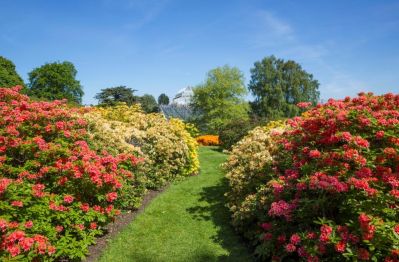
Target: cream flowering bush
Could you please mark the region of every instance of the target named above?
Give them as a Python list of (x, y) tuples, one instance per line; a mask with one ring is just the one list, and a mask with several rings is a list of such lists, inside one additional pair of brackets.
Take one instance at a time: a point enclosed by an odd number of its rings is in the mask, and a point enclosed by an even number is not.
[(136, 147), (128, 142), (131, 138), (133, 132), (133, 128), (127, 124), (119, 121), (113, 121), (105, 119), (99, 112), (93, 110), (83, 115), (88, 123), (88, 133), (91, 139), (91, 144), (100, 151), (104, 149), (113, 154), (121, 152), (125, 153), (130, 152), (134, 152), (139, 155), (143, 155), (139, 147)]
[(226, 194), (228, 202), (228, 206), (232, 213), (233, 221), (233, 225), (239, 229), (247, 226), (243, 225), (251, 222), (251, 214), (255, 199), (255, 195), (259, 185), (265, 183), (263, 170), (266, 165), (272, 161), (272, 156), (276, 148), (275, 134), (283, 132), (285, 126), (283, 121), (274, 121), (265, 126), (257, 127), (251, 131), (240, 141), (233, 147), (227, 161), (223, 166), (227, 173), (226, 176), (229, 182), (229, 192)]
[(100, 108), (94, 108), (84, 115), (91, 125), (91, 133), (99, 148), (107, 148), (116, 152), (134, 152), (145, 160), (142, 169), (146, 179), (147, 187), (152, 188), (157, 188), (163, 185), (167, 182), (182, 176), (186, 176), (194, 174), (198, 172), (199, 166), (197, 151), (197, 145), (195, 141), (186, 130), (185, 125), (182, 121), (175, 119), (168, 120), (159, 114), (147, 114), (143, 113), (139, 106), (129, 106), (121, 104), (114, 107)]

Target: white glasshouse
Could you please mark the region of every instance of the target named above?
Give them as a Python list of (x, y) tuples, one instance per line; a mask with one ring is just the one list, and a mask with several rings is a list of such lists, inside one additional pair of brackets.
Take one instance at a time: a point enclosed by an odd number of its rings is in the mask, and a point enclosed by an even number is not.
[(189, 105), (191, 101), (191, 99), (193, 95), (193, 88), (191, 87), (186, 87), (186, 88), (179, 90), (172, 101), (172, 104), (181, 105)]
[(186, 121), (190, 120), (192, 116), (193, 112), (190, 106), (190, 103), (193, 96), (193, 88), (191, 87), (187, 87), (185, 88), (178, 91), (178, 92), (173, 99), (170, 105), (160, 105), (161, 112), (163, 113), (166, 118), (179, 118)]

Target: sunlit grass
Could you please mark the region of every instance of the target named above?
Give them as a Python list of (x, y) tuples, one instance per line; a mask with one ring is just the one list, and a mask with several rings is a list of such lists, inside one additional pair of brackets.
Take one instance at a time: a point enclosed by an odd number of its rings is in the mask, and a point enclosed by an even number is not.
[(100, 261), (234, 261), (252, 261), (248, 251), (229, 224), (229, 212), (224, 206), (224, 193), (226, 189), (226, 184), (219, 166), (226, 159), (225, 155), (210, 147), (200, 147), (201, 172), (199, 176), (191, 177), (184, 181), (174, 184), (152, 202), (141, 215), (114, 239), (110, 242), (109, 247), (104, 253)]

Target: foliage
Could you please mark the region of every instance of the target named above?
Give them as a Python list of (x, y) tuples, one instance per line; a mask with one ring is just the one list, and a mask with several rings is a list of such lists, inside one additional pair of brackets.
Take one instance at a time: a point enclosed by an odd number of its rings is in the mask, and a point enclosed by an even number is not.
[(33, 69), (29, 74), (29, 95), (31, 95), (43, 99), (51, 100), (67, 99), (68, 101), (80, 104), (84, 93), (79, 81), (76, 78), (77, 71), (71, 62), (65, 61), (61, 63), (57, 62), (52, 63), (48, 63), (40, 67)]
[(155, 99), (152, 95), (146, 94), (144, 94), (144, 95), (138, 98), (138, 102), (139, 102), (142, 108), (145, 113), (154, 113), (159, 112), (159, 107)]
[(303, 70), (301, 66), (292, 60), (284, 61), (273, 56), (269, 56), (260, 61), (256, 62), (251, 70), (251, 79), (248, 87), (255, 99), (251, 104), (253, 114), (269, 120), (274, 120), (298, 115), (303, 111), (295, 105), (300, 102), (310, 102), (315, 106), (319, 98), (319, 93), (318, 89), (319, 85), (318, 81), (313, 79), (312, 75)]
[(126, 103), (127, 105), (131, 105), (137, 102), (138, 98), (134, 95), (134, 92), (137, 91), (132, 89), (125, 86), (116, 86), (118, 87), (114, 87), (102, 89), (100, 93), (96, 94), (95, 99), (99, 100), (99, 105), (110, 106), (117, 105), (115, 104), (122, 103)]
[[(115, 136), (119, 136), (118, 143), (120, 143), (120, 148), (127, 148), (126, 142), (133, 145), (136, 151), (142, 152), (140, 156), (145, 159), (144, 167), (147, 183), (147, 187), (153, 188), (157, 188), (168, 182), (180, 177), (191, 175), (197, 173), (199, 166), (197, 155), (197, 146), (195, 141), (185, 129), (184, 123), (177, 119), (167, 120), (159, 114), (145, 114), (136, 106), (129, 107), (121, 104), (113, 107), (96, 108), (89, 112), (86, 119), (99, 117), (103, 118), (107, 126), (113, 129), (117, 130), (121, 127), (125, 132), (113, 131), (108, 129), (108, 132), (113, 132)], [(97, 136), (102, 136), (105, 144), (106, 142), (106, 135), (105, 131), (97, 132), (94, 130), (105, 130), (99, 126), (93, 130)], [(98, 123), (95, 121), (90, 121), (94, 126)]]
[(166, 94), (162, 93), (163, 94), (159, 95), (158, 100), (158, 105), (169, 105), (170, 100), (168, 96)]
[(262, 180), (258, 185), (257, 193), (252, 195), (247, 207), (252, 213), (246, 219), (251, 222), (252, 227), (258, 227), (259, 233), (249, 234), (256, 243), (258, 253), (265, 259), (280, 260), (284, 259), (316, 261), (320, 260), (333, 261), (352, 260), (397, 261), (399, 252), (398, 198), (399, 146), (399, 95), (388, 94), (381, 96), (361, 93), (354, 99), (332, 100), (307, 112), (301, 117), (294, 118), (288, 121), (290, 128), (281, 135), (276, 152), (271, 163), (258, 171), (263, 174)]
[(195, 125), (196, 124), (184, 122), (184, 126), (186, 131), (192, 136), (190, 137), (195, 137), (199, 136), (199, 131)]
[(220, 138), (216, 135), (203, 135), (196, 137), (196, 141), (201, 145), (206, 146), (218, 146), (220, 144), (219, 139)]
[(218, 133), (221, 127), (227, 123), (235, 121), (238, 119), (248, 119), (248, 104), (244, 101), (244, 97), (246, 94), (246, 89), (244, 85), (244, 78), (242, 72), (236, 67), (223, 66), (214, 69), (208, 72), (207, 77), (204, 83), (194, 88), (194, 93), (191, 105), (196, 116), (196, 121), (197, 125), (202, 131), (210, 133)]
[[(250, 131), (245, 137), (232, 147), (231, 153), (223, 166), (227, 174), (226, 175), (229, 181), (229, 190), (227, 194), (227, 205), (232, 213), (233, 225), (242, 232), (246, 234), (253, 222), (254, 215), (249, 207), (253, 206), (254, 195), (260, 185), (265, 183), (269, 180), (264, 175), (263, 171), (266, 165), (272, 161), (272, 156), (275, 152), (277, 148), (276, 139), (272, 134), (282, 132), (285, 128), (284, 122), (280, 121), (269, 122), (266, 126), (259, 126)], [(255, 225), (255, 231), (259, 228)]]
[(0, 56), (0, 87), (9, 87), (18, 86), (16, 85), (24, 86), (24, 83), (22, 79), (18, 74), (16, 71), (14, 63), (11, 61), (2, 56)]
[(129, 192), (139, 193), (141, 189), (136, 187), (136, 179), (132, 172), (136, 170), (139, 159), (131, 154), (110, 155), (104, 152), (100, 154), (90, 149), (87, 143), (88, 138), (86, 132), (87, 124), (85, 120), (74, 116), (79, 110), (67, 107), (62, 101), (46, 102), (33, 102), (26, 96), (19, 94), (19, 87), (7, 89), (0, 88), (0, 237), (0, 261), (20, 260), (31, 261), (72, 259), (77, 261), (86, 254), (88, 246), (94, 243), (94, 237), (102, 233), (102, 228), (119, 213), (118, 207), (123, 209), (128, 204), (120, 201), (120, 195)]
[(238, 120), (231, 122), (227, 124), (222, 127), (219, 133), (219, 136), (221, 147), (227, 150), (230, 150), (234, 144), (235, 144), (243, 138), (250, 130), (259, 125), (262, 123), (254, 119), (238, 119)]

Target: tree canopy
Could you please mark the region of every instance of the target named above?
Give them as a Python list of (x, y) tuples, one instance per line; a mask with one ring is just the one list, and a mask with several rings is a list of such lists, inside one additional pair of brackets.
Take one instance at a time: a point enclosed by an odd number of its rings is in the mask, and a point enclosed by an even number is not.
[(292, 117), (301, 113), (301, 109), (295, 105), (300, 102), (310, 102), (315, 105), (319, 99), (319, 92), (318, 90), (319, 84), (317, 80), (313, 79), (313, 75), (308, 73), (297, 63), (291, 60), (285, 61), (271, 56), (265, 58), (261, 61), (255, 62), (254, 66), (251, 70), (251, 79), (248, 87), (255, 99), (251, 104), (252, 112), (258, 116), (270, 120), (288, 117)]
[(125, 86), (116, 86), (118, 87), (113, 87), (102, 89), (101, 92), (97, 93), (95, 97), (99, 102), (99, 105), (110, 106), (112, 106), (118, 103), (123, 102), (130, 106), (138, 101), (138, 97), (134, 95), (134, 92), (137, 91), (132, 89)]
[(144, 96), (139, 97), (139, 100), (138, 100), (144, 112), (148, 113), (152, 113), (159, 112), (159, 108), (154, 96), (147, 94), (142, 95)]
[(247, 92), (245, 87), (243, 74), (237, 67), (230, 67), (226, 65), (226, 66), (216, 68), (208, 72), (204, 83), (194, 88), (194, 93), (191, 104), (195, 114), (197, 124), (199, 128), (206, 132), (218, 134), (221, 127), (230, 122), (239, 119), (248, 119), (248, 104), (243, 100)]
[(76, 78), (77, 71), (72, 63), (67, 61), (62, 62), (48, 63), (40, 67), (33, 69), (29, 74), (29, 94), (36, 97), (49, 100), (64, 99), (68, 99), (69, 102), (81, 103), (84, 92), (80, 83)]
[(169, 105), (170, 99), (169, 101), (169, 97), (166, 94), (162, 93), (158, 98), (158, 104), (161, 105)]
[(0, 56), (0, 87), (10, 87), (18, 85), (24, 86), (24, 83), (22, 79), (18, 74), (15, 67), (14, 63), (11, 61), (2, 56)]

